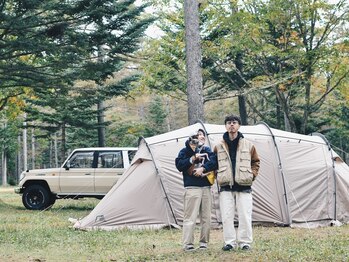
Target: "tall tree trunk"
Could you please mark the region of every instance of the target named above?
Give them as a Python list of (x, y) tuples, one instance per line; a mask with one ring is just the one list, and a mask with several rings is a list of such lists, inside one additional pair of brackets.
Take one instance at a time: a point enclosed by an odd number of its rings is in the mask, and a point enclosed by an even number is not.
[(55, 163), (55, 167), (58, 167), (59, 165), (58, 157), (58, 153), (57, 138), (57, 133), (55, 133), (54, 136), (54, 158), (55, 162), (53, 163)]
[(240, 75), (236, 80), (236, 84), (237, 84), (241, 92), (238, 96), (238, 100), (239, 112), (242, 124), (243, 125), (248, 125), (248, 115), (247, 115), (245, 95), (243, 93), (243, 86), (245, 85), (245, 81), (243, 80), (241, 76), (243, 75), (243, 61), (242, 63), (243, 54), (240, 52), (236, 54), (234, 61), (235, 66), (238, 71)]
[(165, 121), (166, 119), (167, 132), (171, 131), (171, 127), (170, 114), (171, 114), (170, 101), (168, 97), (165, 97), (166, 109), (166, 117)]
[(293, 130), (291, 126), (289, 115), (285, 112), (284, 113), (284, 121), (285, 131), (292, 132)]
[(7, 158), (6, 147), (7, 146), (3, 145), (2, 152), (2, 186), (7, 186)]
[(28, 157), (27, 154), (27, 130), (26, 125), (27, 127), (26, 118), (26, 113), (24, 117), (24, 121), (23, 126), (24, 124), (23, 133), (23, 169), (26, 170), (28, 169), (27, 158)]
[(65, 130), (66, 130), (65, 122), (63, 122), (61, 128), (61, 133), (62, 131), (61, 138), (61, 150), (60, 159), (61, 163), (63, 162), (65, 158), (66, 148), (66, 134)]
[[(305, 86), (305, 102), (303, 115), (303, 119), (301, 127), (301, 132), (302, 134), (306, 134), (307, 127), (308, 123), (308, 119), (310, 114), (310, 97), (311, 83), (308, 81), (307, 80), (304, 86)], [(305, 80), (306, 79), (311, 79), (311, 73), (309, 72), (307, 72)]]
[(284, 91), (280, 91), (278, 87), (275, 87), (275, 92), (277, 101), (282, 110), (284, 114), (285, 131), (294, 132), (296, 131), (296, 126), (292, 116), (290, 110), (288, 102), (287, 96)]
[(185, 29), (186, 55), (187, 86), (188, 114), (188, 120), (189, 124), (193, 124), (199, 120), (204, 121), (203, 92), (202, 84), (203, 82), (202, 78), (201, 59), (200, 35), (199, 20), (199, 5), (197, 0), (185, 0), (184, 3)]
[(282, 118), (280, 105), (278, 101), (277, 100), (276, 109), (276, 127), (277, 129), (281, 129), (281, 118)]
[[(1, 164), (2, 168), (2, 184), (3, 186), (7, 186), (7, 147), (6, 143), (3, 143), (2, 150), (2, 158), (1, 156), (2, 162)], [(4, 122), (3, 127), (4, 130), (6, 130), (7, 126), (7, 124), (8, 123)]]
[[(100, 147), (104, 147), (105, 145), (105, 139), (104, 112), (104, 101), (100, 99), (97, 105), (97, 109), (98, 133), (98, 146)], [(98, 61), (99, 63), (103, 63), (105, 60), (105, 56), (106, 50), (101, 46), (99, 46), (99, 56)], [(100, 86), (100, 88), (103, 89), (101, 85)], [(102, 83), (97, 83), (100, 84), (101, 84)]]
[(35, 154), (36, 156), (35, 151), (36, 151), (35, 148), (35, 139), (34, 128), (32, 128), (31, 131), (31, 137), (32, 153), (32, 169), (35, 169)]
[(243, 95), (238, 95), (239, 112), (241, 120), (242, 125), (248, 125), (248, 118), (246, 108), (245, 96)]
[(99, 101), (97, 107), (98, 105), (98, 146), (100, 147), (104, 147), (105, 145), (105, 134), (104, 117), (104, 105), (103, 101)]
[[(20, 146), (18, 146), (17, 153), (17, 177), (16, 175), (17, 181), (19, 181), (20, 175), (23, 170), (22, 171), (21, 150)], [(19, 145), (21, 145), (21, 138), (19, 134), (17, 138), (18, 144)]]

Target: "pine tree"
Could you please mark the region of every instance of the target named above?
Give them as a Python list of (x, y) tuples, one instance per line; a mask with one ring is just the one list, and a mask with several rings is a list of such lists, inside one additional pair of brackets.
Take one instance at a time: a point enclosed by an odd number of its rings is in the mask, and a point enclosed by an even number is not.
[[(131, 87), (130, 82), (136, 78), (131, 76), (109, 85), (105, 85), (105, 80), (112, 77), (114, 73), (124, 68), (129, 58), (139, 47), (145, 30), (154, 19), (143, 14), (146, 5), (135, 5), (135, 0), (118, 1), (104, 0), (42, 1), (34, 0), (28, 1), (16, 0), (2, 1), (0, 12), (0, 38), (1, 42), (0, 55), (0, 110), (5, 108), (10, 98), (17, 96), (21, 96), (26, 99), (26, 109), (28, 117), (28, 125), (46, 130), (48, 135), (58, 130), (67, 130), (68, 137), (73, 136), (73, 132), (68, 132), (75, 129), (86, 134), (91, 134), (91, 138), (95, 137), (96, 129), (109, 123), (97, 123), (97, 114), (101, 112), (95, 109), (97, 104), (107, 98), (118, 95), (124, 95)], [(73, 93), (74, 82), (79, 79), (93, 82), (98, 88)], [(62, 156), (66, 149), (65, 141), (62, 142)], [(61, 131), (63, 141), (65, 131)]]

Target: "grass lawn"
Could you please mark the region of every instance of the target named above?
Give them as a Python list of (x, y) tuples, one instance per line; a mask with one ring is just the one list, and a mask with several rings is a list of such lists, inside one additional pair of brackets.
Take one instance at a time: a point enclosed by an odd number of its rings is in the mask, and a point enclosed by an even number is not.
[[(181, 250), (181, 230), (132, 231), (126, 230), (109, 232), (103, 231), (97, 231), (87, 232), (74, 230), (68, 219), (85, 217), (99, 201), (94, 199), (66, 200), (58, 200), (51, 210), (39, 212), (26, 210), (22, 205), (20, 195), (15, 194), (12, 187), (0, 188), (0, 262), (15, 261), (150, 261), (308, 261), (349, 261), (349, 225), (338, 227), (328, 227), (313, 229), (298, 229), (274, 227), (254, 227), (254, 239), (253, 250), (246, 252), (241, 251), (229, 252), (221, 252), (222, 242), (222, 230), (211, 230), (211, 241), (208, 250), (186, 253)], [(195, 237), (199, 235), (198, 229)]]

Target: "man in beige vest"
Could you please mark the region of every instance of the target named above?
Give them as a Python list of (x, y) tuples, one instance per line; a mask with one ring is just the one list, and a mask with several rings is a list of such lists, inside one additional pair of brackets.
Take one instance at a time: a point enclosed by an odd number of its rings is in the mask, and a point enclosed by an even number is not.
[[(259, 170), (260, 162), (255, 146), (250, 141), (246, 140), (242, 134), (238, 131), (241, 124), (241, 120), (239, 116), (233, 115), (225, 117), (225, 125), (227, 132), (223, 134), (223, 140), (215, 147), (214, 151), (217, 155), (218, 164), (217, 177), (220, 193), (219, 197), (220, 201), (220, 207), (222, 215), (224, 244), (222, 251), (230, 251), (239, 248), (243, 250), (249, 250), (253, 241), (252, 230), (252, 190), (251, 186), (257, 175)], [(236, 233), (234, 225), (235, 209), (237, 212), (239, 225)]]

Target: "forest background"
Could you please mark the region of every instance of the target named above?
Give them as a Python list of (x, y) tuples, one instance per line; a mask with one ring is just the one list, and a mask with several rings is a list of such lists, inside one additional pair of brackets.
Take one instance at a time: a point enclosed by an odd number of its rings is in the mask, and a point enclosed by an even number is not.
[[(0, 0), (0, 135), (2, 184), (16, 184), (21, 171), (30, 168), (45, 168), (59, 166), (71, 150), (78, 147), (113, 146), (137, 146), (139, 136), (148, 137), (188, 125), (192, 107), (203, 105), (202, 121), (222, 125), (225, 115), (233, 113), (241, 115), (243, 124), (253, 124), (262, 121), (274, 128), (305, 134), (316, 132), (324, 134), (334, 149), (348, 162), (349, 142), (349, 29), (349, 6), (346, 0), (329, 1), (323, 0), (251, 0), (245, 1), (223, 0), (185, 0), (197, 4), (199, 17), (201, 84), (199, 94), (192, 94), (188, 86), (186, 58), (191, 50), (186, 50), (186, 34), (184, 1), (166, 0), (121, 1), (79, 0), (66, 1), (46, 0)], [(191, 95), (198, 95), (196, 101), (188, 100)], [(149, 32), (149, 28), (156, 28), (156, 35)]]

